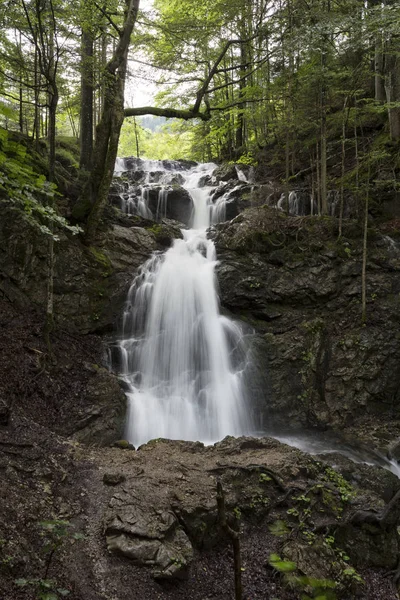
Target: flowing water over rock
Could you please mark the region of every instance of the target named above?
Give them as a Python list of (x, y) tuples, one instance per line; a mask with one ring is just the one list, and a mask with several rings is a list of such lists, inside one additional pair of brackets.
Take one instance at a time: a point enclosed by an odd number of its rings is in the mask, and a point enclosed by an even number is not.
[(210, 200), (212, 187), (199, 185), (210, 177), (216, 165), (201, 165), (180, 171), (169, 170), (169, 178), (180, 175), (180, 184), (193, 201), (192, 229), (182, 230), (183, 239), (177, 239), (165, 254), (156, 254), (144, 264), (130, 288), (123, 318), (122, 336), (119, 342), (119, 368), (126, 385), (129, 402), (126, 437), (136, 446), (155, 438), (197, 440), (210, 443), (229, 435), (235, 436), (250, 433), (253, 428), (247, 403), (243, 381), (247, 358), (243, 332), (240, 326), (220, 314), (214, 270), (217, 263), (214, 243), (207, 239), (206, 231), (211, 222), (215, 222), (220, 214)]

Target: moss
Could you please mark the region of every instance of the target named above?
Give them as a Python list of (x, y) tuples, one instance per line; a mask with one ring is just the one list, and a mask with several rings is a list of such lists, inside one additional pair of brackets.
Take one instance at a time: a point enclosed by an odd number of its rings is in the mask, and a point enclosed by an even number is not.
[(124, 440), (119, 440), (115, 442), (114, 442), (113, 446), (124, 450), (134, 450), (134, 446), (128, 442), (129, 441), (122, 439)]
[(95, 260), (98, 263), (103, 267), (103, 271), (101, 274), (102, 277), (107, 277), (111, 275), (113, 271), (111, 261), (107, 255), (103, 251), (98, 248), (92, 246), (88, 248), (91, 255)]
[(162, 225), (156, 223), (149, 227), (146, 227), (145, 229), (150, 232), (157, 236), (158, 235), (162, 234), (163, 230), (163, 229)]
[(61, 148), (56, 150), (56, 159), (61, 165), (67, 169), (72, 169), (76, 170), (79, 166), (79, 164), (74, 156), (70, 151), (66, 149)]

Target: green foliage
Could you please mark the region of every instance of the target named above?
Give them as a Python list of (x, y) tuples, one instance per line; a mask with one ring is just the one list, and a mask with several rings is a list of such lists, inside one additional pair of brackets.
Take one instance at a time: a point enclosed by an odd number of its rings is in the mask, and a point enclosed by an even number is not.
[(280, 573), (284, 576), (286, 581), (292, 586), (304, 591), (307, 590), (307, 594), (302, 594), (302, 600), (336, 600), (336, 595), (334, 591), (338, 584), (334, 581), (326, 579), (319, 579), (303, 575), (294, 574), (298, 567), (294, 562), (282, 559), (280, 555), (276, 554), (271, 554), (269, 558), (269, 564)]
[(286, 521), (278, 520), (268, 526), (269, 531), (274, 535), (279, 536), (283, 536), (289, 534), (291, 530), (290, 530), (285, 522)]
[(294, 572), (297, 568), (296, 563), (289, 561), (284, 560), (277, 554), (271, 554), (269, 558), (269, 563), (273, 568), (282, 573), (290, 573)]
[(20, 210), (26, 219), (42, 233), (53, 237), (56, 241), (59, 237), (53, 233), (52, 228), (57, 227), (66, 229), (75, 235), (81, 229), (71, 225), (57, 212), (53, 206), (57, 193), (55, 185), (48, 182), (44, 175), (40, 175), (33, 170), (28, 161), (27, 150), (25, 146), (12, 139), (7, 131), (0, 128), (0, 199), (5, 203), (13, 208)]
[(56, 581), (52, 579), (26, 579), (20, 578), (14, 581), (17, 586), (22, 588), (27, 587), (33, 588), (35, 591), (35, 600), (60, 600), (60, 599), (68, 596), (71, 592), (67, 589), (59, 587), (58, 586)]
[(42, 521), (38, 523), (40, 529), (39, 534), (43, 541), (42, 551), (45, 558), (46, 569), (43, 577), (29, 578), (18, 578), (14, 582), (17, 586), (23, 588), (27, 587), (33, 589), (35, 594), (35, 600), (59, 600), (71, 594), (70, 590), (60, 587), (58, 583), (55, 579), (48, 578), (48, 574), (54, 554), (61, 549), (63, 545), (68, 539), (72, 542), (86, 538), (82, 533), (74, 532), (71, 525), (68, 521), (58, 519)]
[(153, 160), (162, 160), (167, 159), (176, 160), (184, 158), (194, 158), (192, 151), (193, 136), (191, 131), (186, 124), (178, 120), (172, 119), (152, 133), (149, 129), (144, 129), (138, 124), (134, 124), (133, 120), (126, 118), (122, 128), (118, 152), (119, 156), (137, 156), (136, 134), (138, 138), (139, 153), (141, 157)]

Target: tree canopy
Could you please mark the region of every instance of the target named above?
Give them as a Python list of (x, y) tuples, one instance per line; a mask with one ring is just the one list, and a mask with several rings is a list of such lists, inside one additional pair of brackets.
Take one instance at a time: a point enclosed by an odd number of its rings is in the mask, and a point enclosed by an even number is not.
[[(80, 139), (80, 179), (84, 190), (73, 215), (85, 223), (89, 237), (95, 235), (99, 213), (106, 200), (124, 118), (127, 122), (126, 131), (131, 130), (135, 141), (133, 151), (157, 153), (139, 119), (148, 115), (172, 119), (158, 139), (175, 156), (178, 151), (198, 160), (239, 160), (253, 163), (261, 151), (273, 148), (274, 160), (281, 165), (280, 176), (287, 183), (309, 168), (321, 211), (326, 212), (328, 189), (333, 177), (326, 171), (330, 156), (352, 156), (352, 164), (345, 164), (334, 182), (337, 189), (356, 184), (363, 170), (385, 159), (385, 148), (377, 142), (369, 157), (359, 144), (370, 128), (381, 129), (387, 142), (400, 140), (400, 8), (398, 2), (370, 0), (271, 0), (154, 0), (154, 6), (140, 10), (140, 0), (71, 1), (59, 0), (14, 0), (0, 6), (0, 97), (2, 126), (18, 131), (38, 143), (47, 138), (49, 151), (48, 177), (53, 180), (56, 136), (62, 134)], [(140, 66), (151, 87), (158, 89), (153, 106), (127, 106), (124, 97), (126, 79), (133, 94), (138, 82), (130, 75), (131, 65)], [(176, 132), (183, 137), (178, 146), (172, 139)]]

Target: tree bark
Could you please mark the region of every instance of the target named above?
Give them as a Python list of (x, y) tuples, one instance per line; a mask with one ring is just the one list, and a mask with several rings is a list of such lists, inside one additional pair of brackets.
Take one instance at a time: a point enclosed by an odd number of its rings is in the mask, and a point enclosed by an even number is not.
[(81, 54), (81, 95), (80, 118), (80, 168), (89, 171), (91, 167), (93, 150), (93, 51), (93, 38), (90, 31), (82, 29)]
[(366, 193), (365, 199), (364, 214), (363, 246), (362, 263), (362, 323), (365, 324), (366, 320), (366, 275), (367, 253), (368, 222), (369, 198), (369, 189), (370, 173), (370, 169), (368, 169), (368, 173)]
[(390, 40), (389, 44), (389, 48), (385, 58), (386, 68), (385, 85), (386, 97), (388, 108), (390, 131), (390, 136), (392, 140), (396, 140), (400, 139), (400, 108), (398, 105), (400, 102), (400, 62), (399, 49), (396, 43), (398, 38)]
[(106, 85), (103, 110), (96, 131), (96, 138), (93, 153), (93, 162), (89, 179), (74, 210), (74, 217), (80, 219), (87, 219), (85, 234), (85, 241), (90, 244), (94, 240), (104, 207), (107, 201), (109, 188), (111, 183), (118, 149), (119, 137), (124, 118), (124, 90), (130, 39), (136, 21), (139, 5), (139, 0), (126, 0), (126, 6), (124, 24), (120, 34), (120, 38), (111, 58), (105, 69), (105, 81)]

